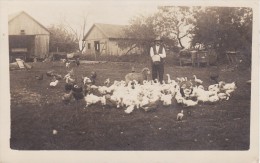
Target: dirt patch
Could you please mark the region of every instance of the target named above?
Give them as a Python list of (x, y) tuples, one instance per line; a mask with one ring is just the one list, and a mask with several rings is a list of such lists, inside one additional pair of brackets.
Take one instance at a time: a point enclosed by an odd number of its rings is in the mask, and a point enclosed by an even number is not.
[(11, 103), (25, 103), (36, 104), (40, 102), (42, 97), (39, 93), (33, 92), (25, 88), (21, 89), (17, 89), (12, 91), (11, 94)]

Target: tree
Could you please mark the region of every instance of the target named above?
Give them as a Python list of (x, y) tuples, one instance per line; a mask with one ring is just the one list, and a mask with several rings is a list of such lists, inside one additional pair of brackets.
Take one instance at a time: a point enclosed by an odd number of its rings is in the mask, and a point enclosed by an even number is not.
[(51, 52), (59, 51), (62, 52), (68, 52), (75, 51), (76, 48), (77, 50), (77, 44), (76, 40), (75, 40), (73, 35), (70, 33), (61, 25), (57, 26), (53, 25), (47, 29), (51, 32), (50, 39), (50, 48), (49, 48)]
[(74, 38), (78, 44), (78, 46), (77, 50), (81, 53), (83, 52), (86, 46), (86, 42), (83, 40), (85, 35), (86, 35), (87, 29), (87, 22), (88, 16), (87, 14), (83, 14), (83, 16), (77, 18), (82, 18), (77, 20), (81, 23), (73, 23), (73, 24), (68, 22), (66, 19), (63, 20), (65, 25), (64, 25), (66, 29), (72, 33), (74, 37)]
[(144, 50), (144, 54), (145, 53), (149, 54), (149, 49), (151, 45), (151, 43), (154, 39), (156, 36), (154, 29), (153, 21), (153, 17), (151, 16), (146, 16), (148, 17), (141, 15), (134, 17), (130, 22), (130, 26), (125, 29), (124, 32), (125, 39), (121, 41), (118, 42), (119, 47), (124, 48), (129, 48), (128, 52), (132, 50), (133, 48), (137, 47)]
[(130, 21), (130, 26), (124, 30), (125, 39), (119, 42), (119, 46), (122, 48), (129, 48), (128, 52), (127, 53), (136, 47), (143, 49), (145, 54), (149, 54), (149, 52), (150, 48), (153, 43), (155, 38), (158, 36), (162, 36), (163, 41), (165, 46), (167, 50), (175, 50), (178, 48), (176, 47), (177, 43), (176, 40), (170, 38), (165, 35), (161, 35), (157, 30), (156, 32), (156, 27), (155, 22), (156, 24), (156, 19), (155, 15), (151, 15), (147, 16), (140, 15), (135, 17)]
[(204, 45), (207, 49), (207, 47), (211, 47), (217, 50), (220, 55), (224, 55), (226, 50), (233, 50), (237, 51), (238, 50), (243, 51), (246, 49), (251, 55), (252, 33), (252, 9), (248, 8), (232, 7), (209, 7), (205, 8), (196, 8), (194, 11), (194, 15), (195, 21), (193, 22), (194, 26), (192, 33), (193, 34), (192, 41), (192, 46), (198, 43)]
[(166, 6), (165, 6), (160, 6), (162, 7), (158, 7), (158, 11), (155, 15), (155, 25), (156, 33), (161, 33), (159, 34), (169, 39), (176, 40), (181, 48), (185, 48), (182, 42), (183, 38), (188, 37), (189, 37), (192, 27), (192, 22), (191, 24), (192, 18), (192, 13), (189, 7)]

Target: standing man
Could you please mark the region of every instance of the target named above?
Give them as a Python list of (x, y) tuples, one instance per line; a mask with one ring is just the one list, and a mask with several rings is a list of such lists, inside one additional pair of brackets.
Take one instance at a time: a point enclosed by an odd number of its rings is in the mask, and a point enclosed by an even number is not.
[(165, 49), (163, 45), (162, 46), (162, 41), (160, 37), (157, 37), (154, 42), (154, 44), (150, 49), (150, 55), (152, 59), (152, 80), (159, 79), (160, 83), (162, 83), (164, 72), (164, 66), (166, 55)]

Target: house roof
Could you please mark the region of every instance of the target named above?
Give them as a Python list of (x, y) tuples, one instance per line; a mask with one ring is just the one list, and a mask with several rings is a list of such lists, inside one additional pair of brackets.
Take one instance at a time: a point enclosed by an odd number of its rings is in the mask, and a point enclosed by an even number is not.
[(50, 31), (44, 26), (31, 16), (24, 11), (22, 11), (12, 14), (8, 15), (8, 23), (9, 23), (15, 19), (17, 17), (22, 14), (24, 14), (34, 21), (35, 22), (44, 29), (48, 32), (50, 33)]
[(83, 39), (84, 40), (86, 39), (91, 32), (94, 27), (96, 27), (108, 38), (124, 38), (124, 29), (127, 28), (127, 25), (122, 25), (106, 24), (96, 23), (92, 25), (92, 26)]

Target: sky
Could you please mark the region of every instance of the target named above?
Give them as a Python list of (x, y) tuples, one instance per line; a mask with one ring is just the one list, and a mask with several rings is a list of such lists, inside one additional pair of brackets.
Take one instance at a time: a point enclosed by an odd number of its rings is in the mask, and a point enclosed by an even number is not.
[(9, 14), (15, 13), (20, 11), (24, 11), (33, 17), (42, 24), (47, 27), (53, 24), (58, 24), (65, 19), (71, 24), (75, 24), (74, 25), (82, 23), (82, 18), (84, 15), (88, 15), (88, 28), (94, 23), (98, 23), (117, 24), (125, 25), (129, 24), (129, 20), (140, 13), (145, 15), (153, 13), (157, 10), (157, 4), (153, 3), (146, 3), (143, 6), (142, 3), (135, 1), (68, 1), (28, 1), (16, 2), (18, 1), (9, 2), (5, 7)]

